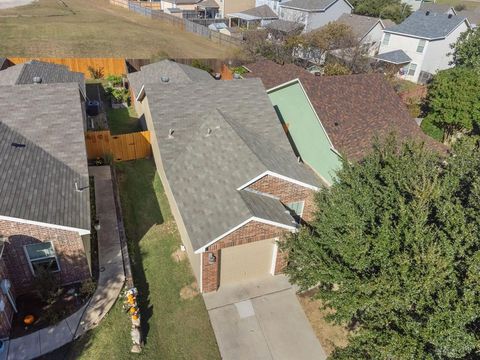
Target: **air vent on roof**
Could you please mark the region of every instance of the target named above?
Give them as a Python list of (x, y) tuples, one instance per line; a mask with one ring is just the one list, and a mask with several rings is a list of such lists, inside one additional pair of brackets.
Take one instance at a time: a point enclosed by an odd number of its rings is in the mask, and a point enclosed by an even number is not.
[(452, 14), (448, 14), (448, 18), (451, 19), (453, 15)]
[(430, 13), (430, 11), (426, 11), (425, 15), (428, 16)]
[(38, 76), (34, 76), (36, 77), (33, 77), (33, 82), (34, 84), (38, 84), (42, 83), (42, 78)]
[(211, 128), (207, 128), (206, 135), (206, 136), (210, 136), (212, 132), (212, 129)]
[(161, 79), (161, 81), (165, 83), (169, 82), (169, 80), (170, 80), (168, 76), (162, 76)]
[(27, 146), (24, 144), (12, 142), (11, 146), (17, 148), (23, 148)]
[(171, 139), (173, 138), (174, 130), (175, 129), (169, 129), (169, 131), (168, 138)]

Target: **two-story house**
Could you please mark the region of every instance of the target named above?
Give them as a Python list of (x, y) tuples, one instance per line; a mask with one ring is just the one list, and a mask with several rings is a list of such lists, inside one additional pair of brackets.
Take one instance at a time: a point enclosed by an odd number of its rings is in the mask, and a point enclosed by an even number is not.
[(462, 32), (466, 31), (471, 27), (466, 17), (450, 14), (433, 13), (429, 11), (417, 11), (411, 15), (402, 23), (385, 29), (379, 53), (376, 57), (377, 60), (396, 65), (400, 67), (399, 76), (407, 80), (417, 83), (425, 83), (438, 71), (451, 67), (451, 44), (455, 43)]
[(338, 19), (343, 14), (351, 14), (353, 7), (347, 0), (291, 0), (289, 1), (280, 3), (279, 19), (305, 24), (304, 25), (304, 32), (310, 32)]

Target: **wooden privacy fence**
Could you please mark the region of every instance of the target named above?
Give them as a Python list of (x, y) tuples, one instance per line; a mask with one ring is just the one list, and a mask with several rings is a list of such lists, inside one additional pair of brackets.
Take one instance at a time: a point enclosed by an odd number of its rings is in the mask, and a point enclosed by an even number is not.
[(117, 135), (113, 135), (107, 130), (105, 131), (88, 131), (85, 135), (88, 160), (94, 160), (98, 158), (104, 158), (111, 156), (114, 161), (124, 161), (138, 159), (148, 157), (152, 155), (150, 139), (150, 132), (146, 131)]
[(152, 19), (157, 19), (165, 21), (185, 31), (200, 35), (220, 44), (239, 46), (243, 43), (242, 39), (223, 34), (217, 31), (214, 31), (203, 25), (192, 21), (165, 13), (157, 8), (153, 5), (146, 5), (150, 3), (140, 1), (118, 0), (109, 0), (110, 4), (123, 7)]
[(96, 69), (103, 69), (104, 76), (113, 75), (121, 75), (127, 73), (125, 59), (123, 58), (32, 58), (10, 57), (8, 59), (14, 64), (18, 64), (34, 60), (63, 65), (67, 66), (70, 71), (79, 72), (83, 73), (86, 78), (91, 78), (89, 67)]

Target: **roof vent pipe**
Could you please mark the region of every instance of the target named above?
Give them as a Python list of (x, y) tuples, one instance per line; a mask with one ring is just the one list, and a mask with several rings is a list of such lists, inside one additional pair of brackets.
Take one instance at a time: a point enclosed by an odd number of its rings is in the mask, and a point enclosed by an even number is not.
[(169, 129), (169, 131), (168, 138), (171, 139), (173, 138), (174, 129), (170, 128), (172, 129)]
[(428, 16), (430, 13), (430, 11), (426, 11), (425, 15)]
[(207, 131), (206, 136), (207, 136), (211, 135), (212, 131), (212, 129), (211, 128), (207, 128)]
[(448, 14), (448, 19), (450, 19), (454, 16), (452, 14)]
[(168, 76), (162, 76), (161, 79), (162, 82), (167, 83), (168, 83), (170, 79), (169, 78)]
[(36, 77), (33, 77), (33, 82), (34, 84), (38, 84), (42, 83), (42, 78), (38, 76), (34, 76)]

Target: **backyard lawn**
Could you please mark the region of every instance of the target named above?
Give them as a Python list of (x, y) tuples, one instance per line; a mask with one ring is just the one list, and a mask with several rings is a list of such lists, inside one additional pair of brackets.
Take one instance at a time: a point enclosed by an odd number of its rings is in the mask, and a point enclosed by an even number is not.
[(112, 135), (116, 135), (134, 132), (141, 131), (139, 120), (135, 111), (133, 107), (123, 108), (117, 109), (107, 108), (107, 115), (109, 128)]
[(143, 330), (146, 335), (145, 350), (139, 355), (130, 353), (131, 341), (129, 337), (130, 325), (126, 314), (122, 313), (121, 302), (117, 303), (102, 323), (98, 327), (67, 349), (63, 349), (60, 356), (55, 358), (106, 360), (111, 359), (117, 360), (134, 358), (157, 359), (220, 359), (219, 352), (202, 296), (193, 291), (194, 277), (187, 259), (182, 259), (182, 253), (173, 255), (180, 247), (180, 238), (158, 175), (152, 160), (137, 160), (139, 161), (116, 163), (116, 167), (120, 183), (120, 192), (126, 232), (128, 238), (134, 278), (140, 294), (140, 306), (142, 313)]
[(139, 58), (165, 57), (182, 58), (225, 58), (228, 49), (200, 36), (182, 31), (168, 23), (158, 20), (153, 20), (117, 6), (110, 5), (107, 0), (39, 0), (29, 5), (15, 8), (0, 10), (0, 56), (49, 57), (116, 57)]

